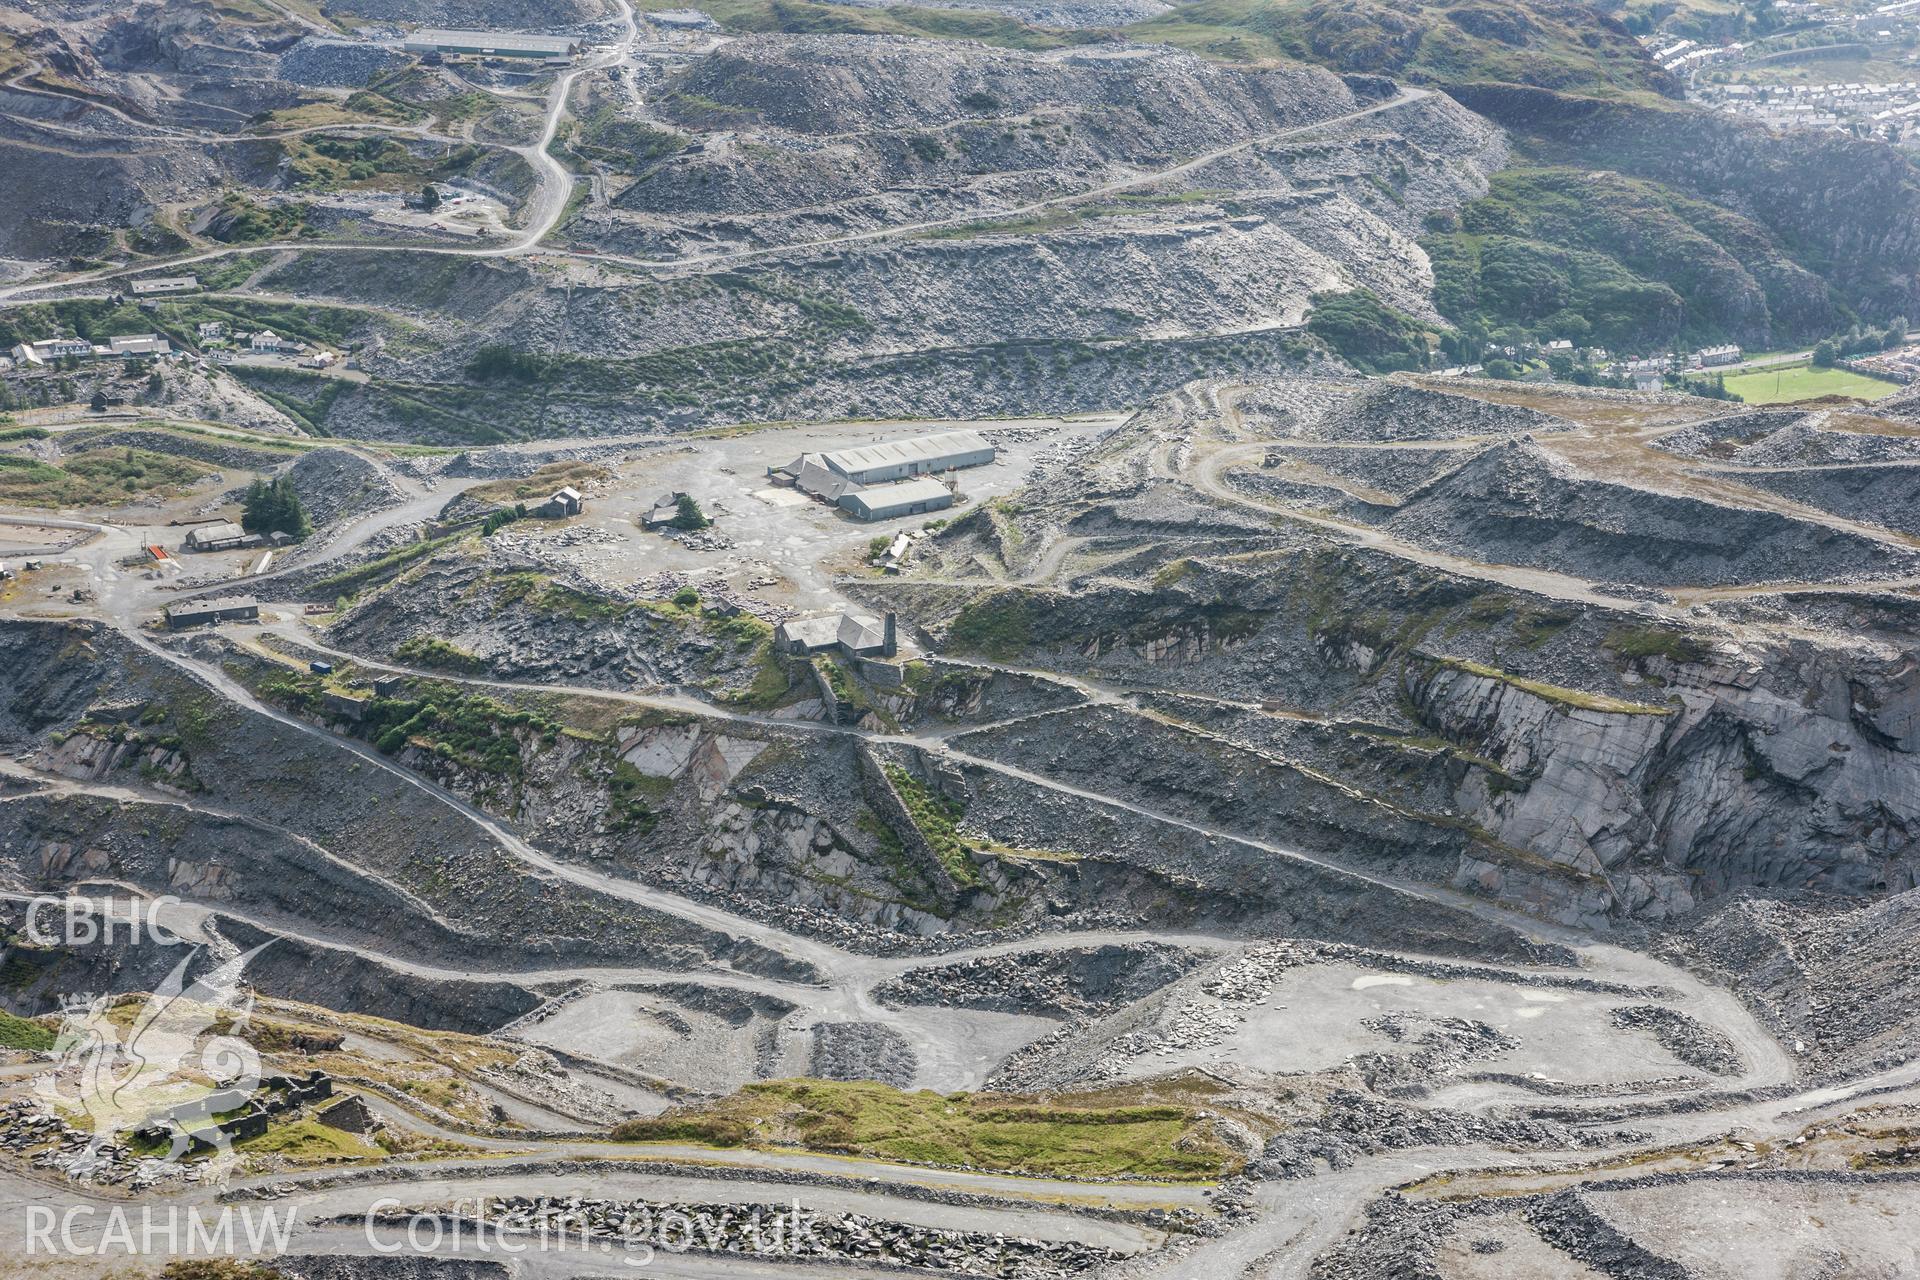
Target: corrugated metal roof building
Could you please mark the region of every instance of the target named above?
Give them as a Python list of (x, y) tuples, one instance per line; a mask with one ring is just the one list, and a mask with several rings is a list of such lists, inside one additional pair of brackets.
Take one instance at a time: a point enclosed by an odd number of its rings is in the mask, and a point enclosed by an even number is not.
[(229, 596), (204, 598), (168, 605), (164, 611), (168, 628), (173, 629), (230, 620), (254, 621), (258, 619), (258, 602), (251, 596)]
[(467, 30), (426, 29), (414, 32), (403, 43), (403, 50), (412, 53), (448, 53), (484, 56), (541, 58), (568, 57), (578, 51), (581, 43), (579, 37)]
[(245, 545), (249, 537), (238, 523), (224, 521), (192, 528), (185, 536), (185, 546), (191, 550), (210, 550), (228, 548)]
[(853, 490), (840, 498), (839, 505), (856, 518), (865, 521), (880, 520), (922, 514), (951, 507), (955, 501), (952, 492), (941, 482), (928, 478)]
[(860, 485), (879, 484), (964, 467), (984, 465), (993, 461), (996, 449), (974, 431), (956, 431), (829, 452), (820, 456), (824, 465)]

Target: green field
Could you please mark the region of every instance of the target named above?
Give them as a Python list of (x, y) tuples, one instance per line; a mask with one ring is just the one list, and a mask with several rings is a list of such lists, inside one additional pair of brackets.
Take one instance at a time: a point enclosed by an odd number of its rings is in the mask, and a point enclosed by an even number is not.
[(1807, 363), (1726, 376), (1725, 387), (1750, 404), (1768, 404), (1833, 395), (1851, 396), (1869, 400), (1879, 399), (1898, 389), (1898, 384), (1836, 368), (1815, 368)]

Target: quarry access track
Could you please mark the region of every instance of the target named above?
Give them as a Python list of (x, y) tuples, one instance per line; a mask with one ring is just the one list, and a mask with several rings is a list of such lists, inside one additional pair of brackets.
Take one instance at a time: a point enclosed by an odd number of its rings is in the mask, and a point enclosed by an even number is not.
[[(655, 259), (547, 248), (541, 244), (560, 222), (572, 192), (573, 177), (547, 149), (557, 131), (573, 83), (577, 76), (615, 64), (636, 37), (634, 12), (627, 0), (618, 0), (629, 35), (618, 51), (584, 63), (562, 77), (550, 99), (540, 140), (515, 150), (528, 160), (541, 180), (529, 203), (528, 229), (512, 243), (482, 248), (437, 245), (328, 242), (231, 246), (187, 255), (83, 273), (64, 280), (15, 285), (0, 290), (0, 302), (153, 271), (172, 270), (237, 254), (295, 247), (299, 252), (412, 253), (459, 257), (492, 258), (534, 255), (651, 273), (670, 273), (755, 259), (812, 253), (847, 245), (912, 235), (979, 222), (980, 215), (953, 216), (786, 244)], [(1402, 87), (1393, 98), (1352, 112), (1242, 140), (1167, 166), (993, 213), (988, 220), (1016, 219), (1178, 179), (1233, 155), (1378, 115), (1431, 97), (1431, 90)]]
[[(1156, 451), (1155, 466), (1167, 478), (1183, 482), (1209, 498), (1331, 533), (1345, 542), (1459, 577), (1491, 582), (1533, 595), (1610, 610), (1629, 608), (1674, 620), (1687, 618), (1687, 606), (1698, 601), (1755, 598), (1833, 587), (1831, 583), (1784, 581), (1732, 585), (1660, 588), (1675, 602), (1628, 600), (1602, 589), (1599, 583), (1556, 571), (1477, 560), (1423, 546), (1373, 526), (1274, 504), (1234, 488), (1226, 479), (1231, 471), (1257, 465), (1270, 449), (1298, 442), (1258, 440), (1236, 443), (1195, 439), (1168, 442), (1167, 457)], [(1749, 504), (1734, 501), (1748, 486), (1716, 485), (1711, 496), (1670, 489), (1675, 496), (1776, 513), (1906, 550), (1920, 544), (1919, 538), (1852, 521), (1755, 491), (1757, 500)], [(1244, 387), (1210, 386), (1191, 396), (1194, 409), (1244, 432), (1235, 400)], [(1846, 590), (1893, 590), (1920, 586), (1920, 577), (1904, 575), (1846, 583)], [(1415, 447), (1431, 449), (1485, 443), (1465, 436), (1459, 440), (1419, 442)], [(1577, 433), (1563, 432), (1540, 436), (1542, 447), (1552, 447)]]
[[(1772, 1084), (1791, 1076), (1791, 1063), (1778, 1043), (1729, 995), (1680, 969), (1450, 889), (1377, 876), (1275, 844), (1209, 827), (1124, 800), (952, 749), (941, 740), (910, 735), (876, 734), (855, 727), (766, 718), (718, 709), (690, 697), (622, 694), (582, 687), (474, 680), (474, 686), (526, 692), (554, 692), (621, 701), (722, 720), (919, 747), (972, 766), (1216, 840), (1240, 844), (1385, 893), (1459, 910), (1524, 936), (1541, 938), (1575, 949), (1595, 977), (1603, 973), (1634, 985), (1666, 986), (1715, 1011), (1714, 1021), (1739, 1045), (1751, 1068), (1747, 1084)], [(351, 752), (459, 812), (516, 857), (538, 871), (765, 948), (811, 967), (844, 1004), (850, 1019), (900, 1024), (901, 1016), (870, 997), (872, 988), (903, 970), (899, 961), (863, 955), (735, 914), (717, 906), (560, 861), (536, 849), (496, 819), (362, 742), (341, 737), (263, 703), (220, 668), (180, 655), (136, 633), (134, 642), (239, 706)], [(957, 1049), (923, 1027), (899, 1027), (933, 1063), (949, 1061)], [(445, 675), (377, 662), (323, 646), (312, 646), (373, 670), (440, 679)], [(1073, 933), (1071, 945), (1098, 944), (1098, 933)], [(1249, 939), (1204, 934), (1219, 945), (1242, 945)], [(999, 950), (1012, 953), (1030, 946), (1024, 941), (1005, 943)], [(1111, 690), (1087, 689), (1094, 700), (1112, 698)], [(954, 953), (934, 958), (939, 963), (952, 963)]]
[[(973, 1046), (952, 1042), (964, 1032), (942, 1024), (937, 1008), (918, 1018), (883, 1005), (870, 994), (883, 982), (921, 967), (952, 964), (986, 955), (1141, 941), (1140, 931), (1091, 931), (1049, 935), (924, 957), (869, 957), (750, 920), (711, 905), (566, 864), (539, 852), (489, 815), (366, 746), (268, 707), (218, 668), (172, 652), (143, 635), (133, 642), (243, 708), (356, 755), (459, 812), (534, 870), (758, 944), (813, 966), (821, 983), (793, 982), (726, 970), (669, 972), (562, 966), (517, 972), (443, 969), (378, 957), (376, 962), (433, 976), (541, 982), (617, 978), (707, 983), (772, 994), (799, 1003), (809, 1017), (881, 1022), (897, 1028), (928, 1061), (965, 1057)], [(1258, 1219), (1214, 1240), (1146, 1262), (1146, 1274), (1180, 1277), (1200, 1273), (1303, 1277), (1315, 1258), (1349, 1229), (1372, 1199), (1392, 1186), (1440, 1170), (1512, 1163), (1513, 1153), (1488, 1146), (1395, 1152), (1304, 1179), (1261, 1183), (1254, 1190)], [(1786, 1052), (1730, 994), (1662, 962), (1432, 888), (1366, 877), (1378, 889), (1492, 911), (1512, 926), (1577, 947), (1587, 976), (1667, 988), (1705, 1021), (1733, 1039), (1747, 1065), (1743, 1077), (1723, 1083), (1728, 1091), (1778, 1088), (1793, 1076)], [(616, 1147), (587, 1139), (510, 1142), (529, 1154), (494, 1161), (487, 1177), (509, 1195), (525, 1159), (620, 1155), (711, 1162), (710, 1151)], [(806, 732), (837, 733), (940, 749), (925, 739), (725, 712), (692, 699), (627, 694), (625, 700)], [(795, 1173), (843, 1171), (863, 1176), (925, 1180), (927, 1174), (879, 1162), (797, 1155)], [(1112, 804), (1200, 832), (1205, 828), (1023, 771), (1019, 776), (1099, 804)], [(1155, 940), (1231, 954), (1250, 940), (1217, 934), (1154, 936)], [(1728, 1118), (1715, 1110), (1673, 1116), (1666, 1127), (1679, 1134), (1724, 1130)], [(129, 800), (136, 792), (71, 780), (40, 779), (44, 785)], [(603, 690), (494, 681), (473, 683), (517, 690), (557, 690), (594, 698), (621, 697)], [(1798, 1100), (1830, 1104), (1833, 1089), (1780, 1097), (1764, 1106), (1786, 1116)], [(947, 1174), (958, 1187), (999, 1189), (997, 1175)], [(1565, 1164), (1589, 1164), (1610, 1153), (1597, 1148), (1566, 1157)], [(314, 944), (368, 951), (362, 942), (315, 937)], [(234, 915), (230, 904), (194, 904), (215, 916)], [(289, 932), (279, 922), (249, 921), (268, 933)], [(1277, 856), (1296, 857), (1291, 850), (1250, 842)], [(369, 669), (410, 672), (354, 657)], [(1005, 769), (996, 762), (965, 758), (983, 768)], [(1091, 697), (1112, 698), (1111, 690), (1088, 688)], [(1520, 966), (1481, 966), (1526, 974)], [(1350, 869), (1315, 862), (1346, 876)]]

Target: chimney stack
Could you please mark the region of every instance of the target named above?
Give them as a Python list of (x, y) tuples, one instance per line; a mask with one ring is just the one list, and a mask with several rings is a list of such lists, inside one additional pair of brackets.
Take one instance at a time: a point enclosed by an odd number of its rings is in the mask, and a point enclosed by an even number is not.
[(884, 639), (883, 656), (890, 658), (897, 655), (897, 621), (895, 612), (890, 610), (884, 614)]

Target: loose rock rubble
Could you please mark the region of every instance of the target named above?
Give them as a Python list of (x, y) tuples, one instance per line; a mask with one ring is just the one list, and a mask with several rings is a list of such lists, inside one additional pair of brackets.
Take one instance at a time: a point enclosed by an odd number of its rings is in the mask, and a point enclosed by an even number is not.
[(190, 1162), (171, 1162), (140, 1156), (118, 1141), (96, 1142), (95, 1135), (72, 1126), (29, 1099), (0, 1103), (0, 1150), (25, 1158), (32, 1168), (59, 1173), (71, 1181), (136, 1190), (172, 1184), (191, 1184), (199, 1181), (204, 1165)]
[(929, 1228), (847, 1213), (820, 1215), (804, 1208), (763, 1204), (694, 1203), (509, 1196), (487, 1202), (483, 1216), (471, 1206), (415, 1207), (375, 1215), (376, 1223), (399, 1225), (424, 1218), (511, 1234), (649, 1244), (676, 1252), (694, 1248), (706, 1252), (883, 1264), (965, 1275), (989, 1275), (1015, 1280), (1036, 1280), (1084, 1273), (1119, 1257), (1110, 1250), (1078, 1243)]
[(1744, 1060), (1731, 1040), (1681, 1011), (1663, 1007), (1642, 1005), (1618, 1008), (1611, 1015), (1614, 1026), (1648, 1031), (1673, 1055), (1688, 1065), (1718, 1076), (1738, 1075), (1744, 1067)]

